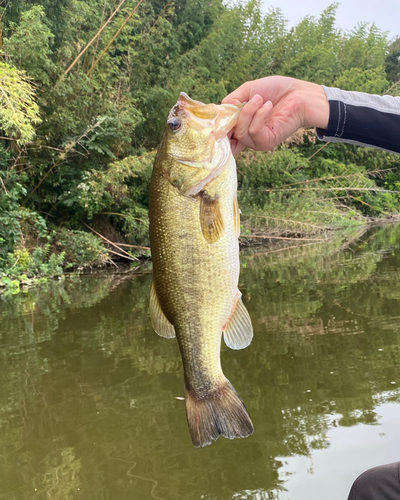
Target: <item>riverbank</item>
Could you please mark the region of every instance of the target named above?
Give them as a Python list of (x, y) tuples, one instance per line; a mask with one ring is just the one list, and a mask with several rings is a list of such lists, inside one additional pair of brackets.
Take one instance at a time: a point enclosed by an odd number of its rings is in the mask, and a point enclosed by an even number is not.
[[(127, 277), (133, 274), (151, 274), (151, 258), (150, 247), (131, 245), (112, 241), (100, 234), (82, 233), (77, 236), (76, 232), (69, 235), (71, 239), (68, 253), (63, 250), (56, 253), (50, 253), (48, 243), (38, 247), (31, 254), (27, 248), (15, 252), (17, 259), (13, 266), (0, 273), (0, 294), (13, 295), (32, 287), (56, 280), (62, 283), (67, 279), (73, 279), (88, 275), (97, 276), (114, 274)], [(240, 250), (243, 257), (261, 256), (317, 245), (323, 245), (342, 249), (358, 243), (366, 232), (372, 227), (400, 223), (400, 216), (392, 216), (385, 219), (371, 219), (358, 224), (354, 223), (345, 227), (314, 226), (294, 221), (289, 221), (306, 228), (306, 232), (294, 231), (286, 226), (275, 227), (274, 230), (254, 229), (254, 233), (240, 236)], [(51, 248), (57, 250), (57, 242)], [(83, 249), (82, 244), (88, 245)]]
[[(356, 228), (400, 220), (400, 161), (398, 156), (379, 151), (340, 144), (317, 144), (312, 131), (304, 130), (292, 140), (271, 152), (244, 151), (237, 158), (238, 184), (238, 199), (241, 210), (241, 248), (248, 250), (274, 246), (278, 249), (290, 246), (326, 242), (347, 230), (350, 235)], [(0, 239), (0, 292), (17, 293), (22, 289), (50, 279), (63, 279), (65, 273), (78, 273), (89, 270), (130, 265), (133, 269), (150, 258), (150, 244), (148, 234), (148, 199), (149, 187), (155, 151), (113, 162), (105, 172), (92, 172), (74, 191), (73, 215), (68, 208), (56, 216), (25, 207), (17, 192), (19, 173), (13, 170), (10, 174), (7, 190), (0, 191)]]

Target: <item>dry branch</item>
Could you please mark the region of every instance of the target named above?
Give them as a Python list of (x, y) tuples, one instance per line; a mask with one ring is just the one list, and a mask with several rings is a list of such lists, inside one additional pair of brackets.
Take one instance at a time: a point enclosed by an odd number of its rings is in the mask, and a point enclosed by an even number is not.
[(140, 0), (138, 3), (126, 19), (108, 44), (97, 59), (92, 65), (87, 74), (88, 77), (90, 77), (95, 68), (109, 48), (121, 32), (125, 26), (129, 21), (138, 8), (144, 0)]
[(370, 192), (393, 193), (400, 193), (399, 191), (393, 190), (386, 190), (381, 188), (351, 187), (332, 187), (328, 188), (320, 187), (309, 187), (305, 188), (300, 188), (296, 189), (288, 188), (290, 189), (278, 188), (273, 188), (269, 189), (257, 190), (263, 192), (277, 192), (284, 191), (282, 192), (293, 191), (355, 191)]
[(129, 257), (126, 255), (121, 254), (110, 249), (107, 249), (107, 251), (111, 253), (121, 257), (127, 259), (134, 261), (136, 261), (139, 259), (135, 259), (130, 256)]
[(98, 31), (96, 34), (84, 48), (79, 54), (76, 58), (71, 64), (65, 72), (63, 76), (67, 75), (74, 66), (85, 52), (98, 37), (113, 18), (118, 12), (126, 0), (122, 0), (116, 9), (105, 23)]
[[(269, 254), (279, 252), (302, 247), (306, 246), (313, 245), (317, 244), (319, 242), (314, 242), (312, 243), (308, 243), (301, 245), (290, 246), (277, 249), (265, 252), (261, 252), (253, 254), (252, 257), (264, 256)], [(323, 241), (321, 239), (321, 241), (319, 243)]]
[(307, 241), (325, 241), (325, 239), (321, 238), (313, 238), (293, 237), (283, 237), (279, 236), (261, 235), (241, 235), (240, 238), (248, 238), (253, 239), (251, 238), (264, 239), (271, 239), (286, 240)]
[(303, 225), (308, 226), (315, 229), (323, 231), (327, 229), (325, 227), (321, 227), (310, 223), (301, 221), (297, 221), (289, 219), (275, 217), (262, 215), (250, 214), (243, 213), (241, 217), (252, 217), (257, 218), (274, 220), (286, 223), (293, 224), (297, 224), (301, 226)]
[(151, 27), (147, 34), (148, 35), (150, 35), (151, 32), (156, 25), (160, 19), (162, 15), (167, 9), (167, 7), (174, 5), (174, 2), (169, 2), (171, 3), (166, 4), (159, 15), (156, 20)]
[[(329, 176), (320, 178), (310, 179), (282, 185), (281, 188), (299, 185), (304, 184), (315, 183), (319, 182), (326, 181), (341, 179), (346, 179), (360, 175), (360, 172), (353, 172), (355, 173), (346, 174), (335, 176)], [(373, 171), (365, 172), (366, 175), (378, 174), (396, 169), (396, 167), (392, 167), (394, 168), (371, 170)]]
[(131, 248), (140, 249), (150, 250), (150, 247), (144, 246), (131, 245), (131, 244), (118, 243), (119, 246), (123, 247), (127, 247)]
[(58, 157), (58, 158), (36, 185), (32, 191), (24, 201), (22, 206), (25, 206), (27, 202), (40, 186), (43, 182), (54, 169), (55, 168), (66, 159), (68, 153), (70, 153), (83, 137), (87, 136), (87, 134), (91, 132), (101, 124), (101, 121), (97, 121), (93, 126), (88, 129), (75, 141), (73, 143), (67, 144)]
[(130, 255), (130, 254), (123, 249), (119, 247), (116, 243), (112, 242), (92, 228), (87, 224), (85, 222), (81, 221), (83, 225), (84, 225), (94, 233), (98, 236), (102, 238), (104, 240), (109, 244), (113, 246), (125, 255), (118, 254), (115, 252), (111, 250), (109, 250), (110, 252), (115, 254), (133, 261), (138, 261), (139, 259)]

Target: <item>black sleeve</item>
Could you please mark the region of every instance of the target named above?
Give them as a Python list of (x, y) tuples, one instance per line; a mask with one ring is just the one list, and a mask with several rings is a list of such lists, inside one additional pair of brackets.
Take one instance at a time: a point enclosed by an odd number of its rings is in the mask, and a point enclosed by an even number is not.
[(400, 478), (399, 474), (400, 462), (397, 462), (388, 464), (370, 469), (359, 476), (354, 482), (348, 497), (348, 500), (399, 500), (400, 496)]
[(330, 109), (330, 116), (327, 130), (317, 129), (317, 135), (320, 140), (334, 142), (344, 142), (357, 145), (370, 146), (390, 152), (400, 153), (400, 97), (384, 96), (373, 95), (359, 92), (344, 91), (336, 88), (323, 87), (328, 98)]

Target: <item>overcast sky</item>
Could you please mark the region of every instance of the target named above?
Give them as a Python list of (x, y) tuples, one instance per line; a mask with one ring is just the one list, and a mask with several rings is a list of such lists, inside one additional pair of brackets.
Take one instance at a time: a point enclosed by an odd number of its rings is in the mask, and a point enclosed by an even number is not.
[[(358, 22), (374, 22), (377, 27), (383, 31), (389, 31), (389, 39), (395, 38), (396, 35), (400, 35), (400, 0), (342, 0), (337, 10), (336, 23), (337, 27), (344, 30), (352, 30)], [(289, 22), (289, 28), (295, 26), (303, 18), (308, 15), (318, 17), (326, 7), (334, 3), (333, 0), (263, 0), (263, 10), (266, 11), (271, 7), (280, 7), (285, 17)]]

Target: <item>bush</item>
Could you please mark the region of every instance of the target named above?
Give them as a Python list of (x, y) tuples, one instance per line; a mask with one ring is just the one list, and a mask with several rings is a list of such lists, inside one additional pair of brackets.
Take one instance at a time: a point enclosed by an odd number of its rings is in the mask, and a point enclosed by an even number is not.
[(102, 240), (92, 234), (82, 231), (76, 230), (60, 229), (56, 235), (56, 245), (65, 257), (66, 267), (76, 267), (80, 269), (87, 267), (92, 267), (103, 266), (110, 261), (108, 253), (103, 244)]

